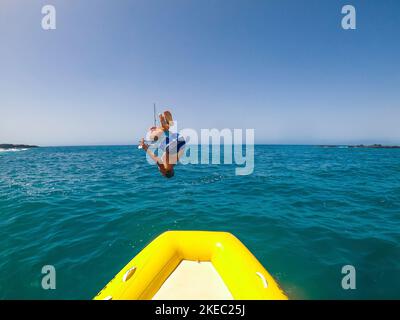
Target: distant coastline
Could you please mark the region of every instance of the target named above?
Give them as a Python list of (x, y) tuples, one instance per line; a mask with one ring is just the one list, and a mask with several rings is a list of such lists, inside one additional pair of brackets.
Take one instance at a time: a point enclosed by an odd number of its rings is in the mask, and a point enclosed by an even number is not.
[(367, 145), (359, 144), (361, 145), (319, 145), (319, 147), (330, 148), (344, 148), (342, 147), (349, 148), (367, 148), (386, 149), (400, 149), (400, 146), (392, 146), (379, 144)]
[(37, 148), (40, 146), (33, 145), (15, 144), (0, 144), (0, 149), (6, 150), (13, 149), (26, 149), (33, 148)]

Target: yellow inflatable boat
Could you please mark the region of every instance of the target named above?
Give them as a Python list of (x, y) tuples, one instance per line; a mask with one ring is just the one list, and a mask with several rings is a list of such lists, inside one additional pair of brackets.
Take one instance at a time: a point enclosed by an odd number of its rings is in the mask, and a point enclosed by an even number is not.
[(287, 299), (287, 297), (272, 277), (244, 245), (230, 233), (220, 232), (190, 231), (168, 231), (159, 236), (147, 246), (118, 273), (94, 299), (99, 300), (193, 300), (212, 300)]

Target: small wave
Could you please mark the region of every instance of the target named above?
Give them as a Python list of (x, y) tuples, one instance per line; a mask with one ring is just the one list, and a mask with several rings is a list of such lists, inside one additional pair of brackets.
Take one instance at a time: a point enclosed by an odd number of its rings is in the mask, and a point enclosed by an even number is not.
[(0, 152), (16, 152), (29, 150), (26, 148), (18, 148), (4, 149), (0, 148)]

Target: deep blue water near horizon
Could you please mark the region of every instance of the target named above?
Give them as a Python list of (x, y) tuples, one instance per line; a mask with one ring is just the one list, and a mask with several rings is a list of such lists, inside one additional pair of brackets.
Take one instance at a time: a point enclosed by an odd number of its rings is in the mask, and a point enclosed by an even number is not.
[[(159, 175), (156, 168), (148, 164), (142, 151), (133, 146), (111, 147), (53, 147), (0, 153), (0, 280), (0, 299), (91, 299), (136, 254), (157, 235), (166, 230), (220, 230), (232, 232), (243, 242), (278, 281), (291, 299), (367, 299), (400, 298), (400, 150), (327, 148), (311, 146), (259, 146), (255, 147), (255, 172), (248, 176), (235, 176), (235, 165), (178, 165), (174, 179), (167, 180)], [(343, 290), (341, 286), (341, 267), (350, 264), (357, 269), (357, 290)], [(49, 264), (55, 266), (57, 273), (57, 290), (46, 290), (41, 289), (42, 267)]]

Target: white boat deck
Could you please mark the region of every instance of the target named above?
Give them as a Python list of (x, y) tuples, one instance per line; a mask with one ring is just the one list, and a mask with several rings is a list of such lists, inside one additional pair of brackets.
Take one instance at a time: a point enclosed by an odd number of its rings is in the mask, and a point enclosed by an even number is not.
[(154, 295), (153, 300), (233, 300), (233, 297), (218, 273), (215, 269), (211, 262), (200, 262), (183, 260), (171, 274), (163, 284), (157, 293)]

